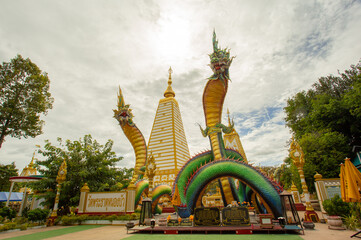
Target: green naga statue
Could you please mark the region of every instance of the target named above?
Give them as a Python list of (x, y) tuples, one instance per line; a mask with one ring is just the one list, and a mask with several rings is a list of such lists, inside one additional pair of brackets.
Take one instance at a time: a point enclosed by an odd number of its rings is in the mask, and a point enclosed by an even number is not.
[[(273, 182), (252, 166), (244, 162), (241, 154), (234, 150), (229, 149), (225, 149), (223, 139), (222, 133), (231, 133), (234, 123), (232, 122), (229, 126), (225, 126), (221, 123), (223, 106), (224, 101), (228, 88), (229, 78), (229, 68), (234, 57), (230, 57), (230, 53), (227, 49), (219, 49), (215, 31), (213, 34), (213, 52), (210, 56), (210, 66), (213, 72), (213, 76), (209, 77), (203, 92), (203, 107), (206, 125), (205, 129), (200, 128), (204, 137), (208, 136), (212, 149), (199, 154), (191, 158), (182, 168), (177, 175), (173, 189), (173, 202), (176, 207), (178, 212), (181, 217), (187, 217), (192, 214), (195, 207), (202, 206), (202, 196), (208, 184), (217, 178), (221, 188), (223, 202), (226, 206), (233, 201), (241, 201), (247, 191), (245, 189), (256, 194), (261, 203), (267, 211), (277, 217), (282, 216), (282, 208), (279, 195), (282, 188)], [(243, 189), (237, 189), (233, 179), (238, 179)]]

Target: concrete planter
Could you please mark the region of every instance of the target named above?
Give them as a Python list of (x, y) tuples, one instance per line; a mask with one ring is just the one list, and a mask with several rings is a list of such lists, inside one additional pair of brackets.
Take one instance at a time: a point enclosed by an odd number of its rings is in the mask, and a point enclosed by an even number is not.
[(337, 230), (343, 230), (347, 229), (343, 226), (342, 218), (339, 216), (328, 216), (328, 226), (329, 224), (328, 228), (330, 229)]
[(304, 221), (303, 224), (304, 228), (307, 229), (314, 229), (315, 228), (315, 224), (311, 221)]

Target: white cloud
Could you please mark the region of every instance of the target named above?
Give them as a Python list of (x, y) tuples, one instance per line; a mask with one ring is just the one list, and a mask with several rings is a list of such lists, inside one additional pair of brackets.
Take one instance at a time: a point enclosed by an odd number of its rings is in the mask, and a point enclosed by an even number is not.
[(108, 139), (114, 139), (114, 150), (125, 159), (120, 164), (131, 168), (134, 163), (133, 149), (115, 120), (112, 111), (116, 106), (117, 87), (121, 86), (126, 101), (133, 109), (136, 123), (148, 140), (159, 99), (163, 97), (170, 65), (173, 69), (173, 88), (180, 106), (189, 147), (193, 154), (209, 148), (209, 141), (201, 136), (197, 123), (204, 125), (202, 94), (206, 80), (211, 74), (208, 55), (212, 50), (211, 33), (215, 27), (221, 47), (231, 47), (231, 54), (236, 56), (230, 69), (231, 81), (225, 103), (233, 116), (248, 158), (255, 163), (267, 165), (279, 164), (287, 154), (286, 143), (290, 137), (288, 129), (284, 127), (282, 110), (288, 97), (301, 90), (307, 89), (321, 76), (336, 74), (338, 69), (342, 71), (360, 60), (361, 3), (357, 1), (294, 1), (285, 3), (280, 1), (108, 1), (63, 1), (59, 2), (41, 1), (16, 1), (4, 0), (0, 12), (0, 61), (7, 61), (19, 54), (29, 58), (48, 74), (51, 80), (51, 93), (55, 99), (54, 107), (44, 119), (46, 123), (43, 134), (34, 139), (12, 139), (8, 137), (0, 150), (0, 159), (2, 163), (16, 162), (18, 169), (29, 163), (36, 144), (43, 145), (46, 138), (55, 144), (57, 138), (76, 140), (89, 133), (103, 145)]

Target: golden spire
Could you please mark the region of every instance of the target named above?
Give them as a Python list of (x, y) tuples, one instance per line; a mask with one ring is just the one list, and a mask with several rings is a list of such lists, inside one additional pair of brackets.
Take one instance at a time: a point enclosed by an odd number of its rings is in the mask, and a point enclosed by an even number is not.
[[(232, 126), (232, 122), (231, 122), (229, 109), (227, 107), (227, 114), (229, 127)], [(228, 134), (234, 134), (236, 132), (234, 128), (233, 128), (231, 133)]]
[(229, 125), (231, 125), (230, 117), (230, 113), (228, 107), (227, 109), (227, 113), (228, 121)]
[(29, 168), (33, 168), (35, 155), (35, 151), (34, 151), (32, 159), (29, 165), (28, 166)]
[(35, 151), (34, 151), (32, 159), (28, 166), (24, 167), (24, 168), (21, 173), (20, 176), (26, 176), (37, 175), (37, 171), (34, 167)]
[(164, 93), (164, 97), (168, 98), (173, 97), (175, 97), (175, 95), (174, 91), (173, 91), (171, 86), (172, 82), (171, 75), (173, 71), (172, 72), (171, 66), (168, 71), (169, 73), (168, 86), (165, 92)]

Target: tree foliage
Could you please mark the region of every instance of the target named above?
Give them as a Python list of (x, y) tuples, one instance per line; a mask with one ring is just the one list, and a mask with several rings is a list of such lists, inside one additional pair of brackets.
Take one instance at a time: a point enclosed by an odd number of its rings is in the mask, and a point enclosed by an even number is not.
[[(56, 191), (56, 179), (59, 168), (64, 159), (67, 161), (67, 174), (65, 182), (61, 185), (61, 189), (59, 207), (77, 206), (80, 198), (80, 190), (86, 182), (92, 192), (99, 191), (120, 190), (128, 185), (132, 170), (115, 168), (115, 164), (119, 162), (122, 158), (117, 156), (112, 150), (113, 142), (109, 139), (105, 145), (100, 145), (97, 141), (92, 139), (91, 135), (86, 135), (78, 141), (72, 141), (68, 140), (63, 143), (62, 139), (58, 138), (58, 146), (53, 145), (47, 140), (44, 149), (38, 151), (46, 158), (42, 161), (38, 159), (37, 164), (40, 167), (38, 171), (46, 177), (41, 181), (34, 183), (34, 189), (46, 193), (46, 204), (51, 207), (54, 203)], [(49, 191), (50, 188), (54, 191)]]
[(361, 61), (356, 65), (351, 65), (350, 69), (336, 76), (331, 75), (326, 77), (322, 77), (307, 91), (302, 91), (296, 94), (291, 98), (287, 100), (287, 105), (284, 109), (286, 114), (286, 124), (291, 130), (303, 149), (305, 156), (305, 164), (304, 169), (306, 180), (309, 184), (313, 182), (313, 177), (317, 170), (324, 177), (338, 177), (340, 169), (339, 165), (346, 156), (352, 157), (352, 145), (361, 145)]
[[(10, 188), (11, 182), (10, 184), (9, 178), (14, 176), (18, 176), (18, 169), (17, 171), (14, 161), (13, 163), (5, 165), (4, 164), (0, 164), (0, 191), (3, 191), (8, 192)], [(13, 191), (16, 191), (14, 188)], [(14, 187), (16, 187), (15, 185)]]
[(41, 113), (46, 114), (48, 110), (52, 108), (53, 99), (49, 91), (49, 87), (50, 81), (46, 73), (44, 73), (38, 68), (36, 64), (32, 63), (30, 59), (25, 59), (20, 55), (18, 55), (9, 62), (4, 62), (0, 67), (0, 149), (5, 139), (6, 136), (17, 137), (15, 138), (28, 137), (35, 137), (42, 133), (42, 129), (43, 121), (39, 119)]
[(333, 132), (337, 132), (341, 133), (348, 139), (349, 143), (360, 143), (361, 135), (361, 98), (361, 62), (356, 65), (351, 65), (351, 68), (338, 76), (333, 76), (321, 77), (307, 92), (303, 91), (298, 93), (287, 101), (287, 105), (284, 109), (286, 113), (286, 125), (291, 128), (294, 133), (296, 138), (299, 139), (306, 133), (322, 132), (326, 130)]
[(276, 175), (279, 175), (279, 181), (282, 186), (286, 189), (290, 189), (293, 183), (294, 184), (295, 184), (298, 189), (299, 192), (302, 193), (302, 187), (297, 167), (293, 164), (292, 160), (289, 156), (284, 160), (284, 164), (283, 164), (275, 171)]

